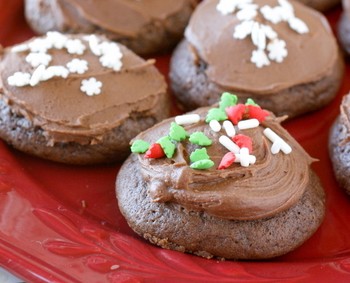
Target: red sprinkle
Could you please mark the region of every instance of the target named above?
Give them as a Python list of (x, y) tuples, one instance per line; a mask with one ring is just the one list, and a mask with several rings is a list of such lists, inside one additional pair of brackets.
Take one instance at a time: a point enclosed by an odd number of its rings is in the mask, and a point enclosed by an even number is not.
[(226, 111), (226, 113), (229, 119), (234, 124), (238, 124), (239, 121), (242, 120), (244, 113), (245, 115), (246, 106), (243, 104), (238, 104), (234, 106), (231, 106), (225, 109)]
[(248, 109), (249, 116), (251, 119), (254, 118), (258, 120), (260, 121), (258, 122), (263, 122), (268, 115), (269, 117), (269, 112), (260, 108), (259, 106), (249, 105), (247, 105)]
[(225, 154), (220, 163), (218, 169), (220, 170), (228, 168), (229, 166), (233, 164), (236, 158), (235, 154), (231, 152), (229, 152)]
[(240, 148), (246, 147), (247, 149), (248, 147), (249, 153), (252, 153), (252, 139), (248, 136), (241, 134), (237, 134), (239, 135), (235, 135), (232, 139)]
[(165, 154), (160, 144), (156, 143), (155, 143), (153, 144), (152, 144), (145, 154), (144, 158), (161, 158), (165, 156)]

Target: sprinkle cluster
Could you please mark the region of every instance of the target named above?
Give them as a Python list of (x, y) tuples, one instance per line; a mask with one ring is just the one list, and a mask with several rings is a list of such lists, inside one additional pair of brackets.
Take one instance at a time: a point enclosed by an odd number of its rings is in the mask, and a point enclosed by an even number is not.
[[(85, 73), (89, 70), (88, 62), (82, 59), (74, 58), (65, 65), (57, 65), (49, 66), (52, 60), (52, 56), (48, 53), (50, 49), (57, 49), (61, 50), (65, 49), (67, 53), (77, 57), (83, 55), (88, 47), (95, 56), (99, 57), (100, 62), (103, 67), (112, 69), (115, 71), (120, 71), (122, 67), (122, 58), (123, 56), (119, 47), (116, 43), (112, 42), (102, 41), (95, 35), (90, 35), (83, 38), (83, 40), (77, 39), (72, 39), (61, 33), (55, 31), (47, 33), (45, 37), (41, 38), (37, 38), (28, 43), (24, 43), (13, 47), (10, 51), (15, 53), (24, 52), (29, 52), (25, 60), (34, 70), (32, 74), (25, 72), (16, 72), (7, 79), (9, 85), (19, 87), (30, 86), (34, 87), (41, 82), (46, 81), (55, 77), (67, 78), (71, 74), (77, 74), (81, 75)], [(89, 96), (97, 95), (101, 93), (102, 83), (92, 77), (87, 79), (82, 80), (80, 90)]]
[[(234, 163), (238, 163), (245, 168), (256, 163), (256, 158), (253, 154), (253, 144), (252, 139), (248, 136), (237, 132), (258, 127), (265, 119), (269, 115), (268, 111), (264, 110), (251, 99), (247, 100), (246, 104), (237, 103), (238, 100), (236, 96), (226, 92), (222, 94), (218, 108), (210, 108), (205, 119), (211, 130), (218, 133), (224, 130), (225, 134), (220, 135), (219, 139), (219, 143), (229, 151), (223, 157), (217, 169), (221, 170), (229, 167)], [(134, 153), (145, 153), (144, 158), (172, 158), (175, 153), (177, 142), (181, 142), (187, 139), (193, 144), (202, 146), (202, 148), (197, 149), (190, 154), (191, 168), (203, 170), (213, 167), (214, 163), (210, 158), (205, 147), (212, 145), (212, 140), (207, 137), (203, 132), (195, 132), (190, 135), (183, 126), (193, 124), (200, 122), (201, 118), (198, 114), (186, 114), (175, 117), (175, 122), (171, 123), (169, 134), (161, 138), (155, 143), (151, 144), (142, 140), (136, 140), (132, 143), (131, 150)], [(292, 149), (285, 141), (269, 128), (267, 128), (262, 132), (272, 143), (271, 150), (272, 154), (276, 154), (281, 151), (285, 154), (291, 153)]]
[(281, 22), (286, 22), (292, 30), (300, 34), (304, 34), (309, 32), (308, 26), (300, 19), (295, 16), (293, 6), (286, 0), (278, 0), (279, 5), (272, 7), (267, 5), (260, 7), (251, 0), (220, 0), (216, 8), (220, 12), (224, 15), (235, 14), (237, 18), (241, 23), (236, 26), (233, 35), (235, 39), (243, 40), (249, 36), (256, 49), (252, 53), (250, 60), (259, 68), (270, 65), (271, 61), (282, 63), (288, 54), (286, 43), (284, 40), (278, 38), (278, 34), (273, 29), (270, 25), (263, 24), (258, 22), (257, 19), (259, 12), (265, 20), (273, 24), (277, 24)]

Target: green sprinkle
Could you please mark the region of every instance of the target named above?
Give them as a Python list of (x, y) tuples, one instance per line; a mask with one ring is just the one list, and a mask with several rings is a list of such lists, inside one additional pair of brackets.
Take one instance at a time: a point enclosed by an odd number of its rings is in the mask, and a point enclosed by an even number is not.
[(214, 162), (212, 160), (208, 159), (203, 159), (205, 160), (200, 160), (195, 162), (190, 165), (191, 168), (194, 169), (203, 170), (208, 169), (214, 166)]
[(202, 146), (208, 146), (212, 144), (212, 141), (202, 132), (195, 132), (190, 136), (189, 140), (191, 143), (196, 144)]
[(136, 153), (144, 153), (149, 149), (150, 145), (148, 142), (141, 140), (135, 140), (132, 144), (131, 148), (131, 152)]
[(166, 136), (161, 138), (156, 142), (160, 144), (164, 152), (167, 157), (168, 158), (172, 158), (175, 152), (176, 147), (174, 143), (172, 143), (169, 136)]
[(181, 126), (174, 122), (172, 122), (170, 127), (170, 131), (169, 135), (171, 139), (176, 141), (180, 141), (184, 140), (189, 136), (185, 129)]
[(228, 118), (225, 112), (225, 111), (222, 110), (218, 108), (213, 108), (209, 110), (207, 115), (206, 118), (206, 122), (208, 123), (213, 120), (222, 121), (226, 120)]
[(249, 98), (248, 98), (245, 104), (246, 105), (260, 106), (256, 103), (255, 102), (253, 99)]
[(238, 100), (237, 96), (227, 92), (224, 92), (221, 97), (219, 104), (220, 109), (224, 111), (228, 107), (236, 105)]
[(190, 158), (191, 163), (193, 163), (201, 160), (205, 160), (210, 158), (207, 152), (206, 148), (200, 148), (202, 149), (197, 149), (193, 152), (191, 153)]

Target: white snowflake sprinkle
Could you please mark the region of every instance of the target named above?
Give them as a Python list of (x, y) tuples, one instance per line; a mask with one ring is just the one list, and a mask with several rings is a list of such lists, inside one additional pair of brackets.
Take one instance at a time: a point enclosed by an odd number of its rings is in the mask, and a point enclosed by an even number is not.
[(122, 66), (122, 63), (120, 59), (112, 54), (107, 54), (102, 56), (101, 56), (99, 60), (102, 66), (113, 69), (115, 71), (120, 71)]
[(92, 96), (97, 95), (101, 93), (102, 82), (98, 81), (94, 78), (88, 78), (90, 79), (83, 80), (81, 86), (81, 91), (85, 93), (89, 96)]
[(279, 10), (266, 5), (262, 7), (261, 6), (260, 11), (261, 13), (265, 19), (273, 23), (273, 24), (277, 24), (281, 22), (282, 20), (282, 16)]
[(29, 73), (19, 72), (15, 72), (12, 76), (8, 77), (7, 80), (8, 84), (12, 86), (21, 87), (28, 85), (29, 85), (30, 80), (30, 76), (31, 77)]
[(52, 46), (51, 42), (49, 41), (45, 38), (37, 38), (32, 41), (28, 43), (28, 46), (31, 52), (35, 52), (46, 53)]
[(68, 39), (65, 44), (65, 46), (69, 54), (73, 54), (82, 55), (84, 52), (86, 48), (86, 47), (82, 42), (81, 40), (77, 39)]
[(288, 54), (288, 52), (286, 48), (286, 42), (283, 40), (276, 39), (274, 40), (268, 44), (267, 49), (269, 52), (268, 56), (270, 60), (277, 61), (275, 62), (281, 63)]
[(307, 25), (301, 19), (297, 18), (292, 18), (288, 20), (288, 23), (291, 29), (292, 29), (298, 33), (300, 34), (304, 34), (309, 32), (309, 29)]
[(26, 56), (25, 61), (30, 64), (31, 64), (32, 67), (35, 68), (42, 64), (43, 65), (48, 66), (52, 59), (52, 56), (48, 54), (44, 53), (30, 53)]
[(233, 36), (234, 38), (239, 39), (243, 39), (247, 37), (247, 36), (251, 34), (254, 23), (254, 21), (244, 21), (236, 26), (235, 29)]
[(255, 5), (248, 5), (244, 7), (244, 8), (237, 12), (236, 17), (241, 21), (246, 21), (254, 19), (257, 15), (258, 14), (257, 10), (257, 6)]
[(70, 73), (84, 74), (88, 69), (88, 62), (85, 60), (83, 60), (75, 58), (76, 59), (74, 59), (67, 63), (67, 67)]
[(66, 36), (59, 32), (55, 31), (48, 31), (46, 35), (48, 40), (54, 48), (59, 49), (61, 49), (66, 46), (65, 45), (68, 39), (67, 36)]
[(119, 59), (123, 58), (122, 57), (122, 54), (120, 49), (119, 47), (116, 43), (112, 42), (104, 42), (99, 45), (101, 50), (102, 55), (112, 55)]
[(252, 52), (251, 61), (253, 63), (255, 63), (258, 68), (263, 68), (261, 67), (266, 66), (270, 65), (270, 62), (264, 50), (255, 50)]
[(242, 5), (248, 4), (252, 3), (252, 0), (219, 0), (221, 1), (217, 4), (216, 9), (224, 15), (227, 15), (231, 13), (235, 12), (236, 8), (242, 8)]

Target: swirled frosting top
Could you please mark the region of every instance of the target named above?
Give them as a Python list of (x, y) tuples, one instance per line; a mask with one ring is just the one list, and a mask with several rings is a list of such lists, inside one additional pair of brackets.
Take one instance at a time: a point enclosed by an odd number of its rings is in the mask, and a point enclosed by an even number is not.
[(318, 12), (294, 1), (280, 0), (245, 0), (241, 1), (221, 0), (209, 0), (201, 3), (194, 12), (185, 33), (186, 38), (193, 47), (193, 52), (207, 64), (206, 74), (211, 81), (227, 89), (233, 89), (237, 91), (252, 92), (261, 94), (275, 92), (297, 85), (316, 81), (331, 73), (338, 58), (338, 46), (326, 18)]
[(12, 110), (24, 116), (36, 126), (41, 127), (51, 143), (59, 142), (98, 143), (105, 132), (120, 125), (123, 120), (127, 118), (135, 112), (152, 113), (154, 106), (158, 103), (159, 95), (166, 93), (166, 84), (163, 77), (154, 66), (154, 60), (145, 61), (123, 46), (111, 42), (102, 37), (78, 35), (64, 35), (57, 32), (50, 32), (46, 36), (32, 39), (22, 44), (4, 49), (1, 54), (0, 73), (1, 98), (6, 100), (11, 106)]
[[(208, 112), (209, 108), (201, 108), (193, 112), (192, 116), (182, 116), (166, 120), (137, 136), (132, 143), (132, 151), (139, 154), (138, 160), (143, 178), (147, 185), (150, 196), (156, 202), (174, 202), (191, 210), (204, 211), (212, 215), (225, 219), (248, 220), (259, 219), (275, 215), (291, 207), (300, 199), (309, 183), (309, 166), (312, 160), (302, 148), (280, 125), (280, 120), (258, 106), (247, 104), (239, 104), (226, 109), (226, 114), (217, 108)], [(233, 133), (229, 121), (231, 120), (235, 124)]]

